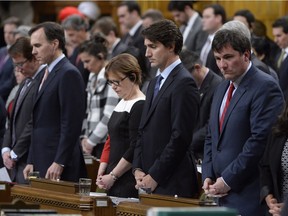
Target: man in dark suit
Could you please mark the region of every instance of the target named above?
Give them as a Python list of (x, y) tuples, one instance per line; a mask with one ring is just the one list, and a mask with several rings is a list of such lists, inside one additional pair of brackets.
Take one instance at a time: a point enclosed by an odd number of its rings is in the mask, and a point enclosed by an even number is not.
[(133, 169), (136, 181), (136, 188), (150, 188), (153, 193), (168, 195), (176, 195), (184, 197), (192, 197), (196, 195), (198, 191), (196, 169), (190, 154), (189, 149), (193, 134), (191, 132), (195, 127), (199, 110), (199, 96), (195, 82), (178, 57), (182, 48), (183, 38), (181, 33), (173, 21), (163, 20), (153, 24), (142, 32), (145, 38), (146, 56), (151, 63), (151, 66), (159, 68), (160, 75), (155, 78), (151, 81), (147, 91), (145, 103), (139, 129), (139, 135), (134, 154)]
[(146, 81), (149, 77), (149, 73), (148, 75), (150, 69), (149, 64), (146, 58), (145, 57), (145, 53), (146, 49), (144, 45), (144, 39), (141, 33), (143, 29), (141, 17), (141, 9), (139, 4), (135, 1), (123, 1), (123, 2), (119, 4), (117, 9), (117, 13), (119, 24), (119, 25), (124, 27), (127, 31), (127, 33), (122, 37), (121, 42), (125, 44), (129, 47), (133, 46), (133, 47), (137, 49), (139, 53), (139, 57), (134, 55), (135, 54), (131, 53), (133, 55), (137, 58), (138, 61), (142, 71), (142, 83)]
[(12, 58), (16, 70), (22, 73), (27, 78), (22, 83), (16, 94), (13, 107), (9, 126), (5, 133), (4, 140), (2, 146), (2, 155), (4, 164), (9, 171), (10, 169), (10, 177), (12, 181), (22, 184), (27, 183), (23, 175), (23, 169), (25, 168), (31, 139), (31, 125), (30, 123), (33, 105), (33, 100), (38, 90), (38, 83), (42, 74), (43, 74), (45, 66), (40, 66), (39, 63), (32, 54), (32, 48), (29, 38), (21, 37), (9, 48), (9, 54)]
[(226, 21), (226, 12), (224, 8), (219, 4), (211, 4), (204, 7), (202, 14), (203, 18), (202, 19), (203, 31), (204, 31), (209, 34), (205, 43), (201, 50), (200, 57), (201, 60), (205, 66), (209, 68), (217, 74), (221, 76), (222, 76), (221, 72), (216, 63), (213, 52), (211, 48), (212, 42), (216, 32)]
[[(98, 35), (105, 38), (107, 42), (107, 49), (108, 51), (107, 60), (109, 60), (117, 55), (121, 54), (122, 53), (129, 52), (138, 59), (139, 59), (139, 50), (134, 47), (132, 46), (128, 46), (127, 44), (123, 43), (119, 37), (119, 34), (117, 29), (117, 25), (116, 25), (111, 17), (106, 16), (101, 18), (96, 21), (91, 30), (92, 32), (92, 37)], [(131, 53), (130, 50), (133, 50), (133, 47), (135, 51), (135, 54)]]
[(272, 126), (283, 107), (283, 96), (277, 83), (273, 78), (254, 67), (250, 60), (251, 56), (251, 46), (249, 38), (239, 30), (222, 28), (218, 30), (212, 43), (212, 48), (218, 66), (223, 74), (226, 81), (220, 84), (214, 94), (211, 110), (207, 136), (205, 142), (202, 168), (203, 188), (208, 195), (213, 195), (222, 196), (219, 200), (219, 205), (237, 209), (240, 215), (263, 215), (263, 210), (260, 205), (260, 185), (258, 164), (264, 152), (268, 134)]
[(191, 145), (191, 150), (196, 160), (201, 163), (203, 159), (203, 155), (204, 147), (205, 137), (207, 133), (208, 123), (210, 114), (210, 110), (214, 93), (216, 88), (222, 80), (222, 77), (218, 76), (215, 72), (208, 68), (203, 65), (199, 55), (197, 53), (186, 50), (182, 50), (180, 54), (180, 58), (183, 64), (189, 72), (190, 72), (196, 83), (200, 94), (200, 104), (199, 117), (195, 129), (193, 133), (193, 139)]
[(6, 101), (10, 92), (16, 83), (15, 76), (14, 77), (13, 63), (11, 58), (8, 54), (8, 50), (11, 45), (15, 42), (15, 39), (14, 32), (16, 29), (21, 23), (19, 19), (15, 17), (10, 17), (3, 21), (4, 31), (4, 38), (7, 46), (1, 48), (0, 51), (0, 98), (1, 96), (4, 101)]
[(288, 52), (288, 22), (286, 17), (284, 17), (277, 19), (272, 25), (272, 33), (273, 31), (274, 40), (281, 50), (275, 58), (275, 64), (278, 70), (277, 70), (279, 78), (279, 83), (285, 97), (287, 100), (288, 92), (288, 81), (287, 83), (288, 77), (288, 60), (287, 56)]
[(84, 83), (80, 73), (75, 66), (72, 65), (63, 53), (65, 46), (64, 30), (59, 24), (52, 22), (44, 22), (33, 27), (29, 32), (33, 49), (32, 53), (40, 64), (47, 64), (44, 75), (39, 86), (39, 90), (34, 103), (32, 120), (33, 124), (32, 137), (26, 168), (24, 170), (24, 176), (27, 177), (28, 173), (34, 170), (40, 172), (40, 177), (55, 180), (59, 179), (76, 182), (81, 177), (86, 176), (86, 172), (84, 160), (80, 145), (79, 138), (81, 131), (82, 121), (84, 116), (85, 110), (84, 106), (85, 102)]
[(71, 15), (65, 19), (63, 20), (61, 24), (64, 29), (66, 38), (72, 45), (74, 49), (72, 53), (68, 58), (73, 65), (79, 70), (83, 78), (85, 85), (86, 86), (87, 86), (89, 75), (90, 74), (88, 70), (84, 68), (82, 61), (80, 60), (79, 53), (79, 48), (82, 43), (88, 39), (88, 34), (87, 29), (88, 31), (88, 25), (83, 17), (75, 14), (76, 15)]
[(208, 34), (202, 30), (202, 19), (197, 11), (193, 9), (193, 1), (182, 1), (174, 0), (169, 2), (168, 6), (168, 10), (171, 12), (173, 17), (175, 21), (176, 22), (180, 24), (180, 30), (183, 36), (183, 48), (184, 48), (197, 53), (200, 54), (202, 48), (205, 43)]

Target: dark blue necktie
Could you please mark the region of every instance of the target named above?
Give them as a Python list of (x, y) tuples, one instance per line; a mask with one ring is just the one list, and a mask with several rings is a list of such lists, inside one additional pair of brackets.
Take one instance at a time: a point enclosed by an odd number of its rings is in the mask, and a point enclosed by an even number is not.
[(161, 82), (163, 78), (160, 74), (157, 79), (157, 81), (154, 89), (153, 102), (154, 100), (157, 95), (159, 91)]

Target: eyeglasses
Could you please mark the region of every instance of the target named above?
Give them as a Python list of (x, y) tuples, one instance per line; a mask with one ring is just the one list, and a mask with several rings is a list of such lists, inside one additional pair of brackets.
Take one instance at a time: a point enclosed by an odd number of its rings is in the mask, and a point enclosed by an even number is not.
[(111, 86), (112, 86), (113, 83), (115, 86), (119, 86), (121, 82), (127, 78), (129, 76), (125, 76), (125, 77), (119, 80), (107, 80), (107, 84)]
[(13, 67), (17, 67), (22, 68), (24, 64), (29, 60), (27, 58), (26, 60), (22, 62), (12, 64), (15, 66)]

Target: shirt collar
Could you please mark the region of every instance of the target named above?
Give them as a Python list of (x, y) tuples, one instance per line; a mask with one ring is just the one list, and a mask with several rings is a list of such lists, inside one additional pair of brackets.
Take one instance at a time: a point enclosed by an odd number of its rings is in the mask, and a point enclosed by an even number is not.
[[(235, 89), (237, 89), (242, 80), (247, 73), (251, 67), (252, 65), (251, 61), (250, 61), (248, 66), (245, 72), (234, 82), (233, 82)], [(230, 82), (231, 84), (231, 81)]]
[(179, 64), (182, 62), (180, 61), (182, 60), (178, 59), (175, 61), (167, 67), (161, 72), (161, 75), (164, 79), (165, 81), (166, 79), (174, 68)]
[(52, 71), (56, 64), (60, 62), (65, 56), (63, 53), (58, 57), (49, 65), (48, 64), (48, 69), (49, 73)]
[(199, 15), (197, 12), (194, 12), (192, 16), (190, 18), (187, 24), (188, 29), (189, 28), (192, 27), (196, 19)]

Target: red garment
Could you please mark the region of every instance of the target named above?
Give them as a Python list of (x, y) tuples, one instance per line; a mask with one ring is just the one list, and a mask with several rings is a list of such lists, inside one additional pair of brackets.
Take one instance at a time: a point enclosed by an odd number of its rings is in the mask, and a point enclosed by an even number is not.
[(7, 107), (7, 114), (9, 118), (10, 119), (11, 119), (12, 111), (14, 103), (14, 99), (12, 100), (11, 100)]
[(105, 142), (103, 150), (101, 155), (100, 162), (103, 162), (108, 163), (109, 159), (110, 151), (110, 136), (108, 135), (106, 142)]

